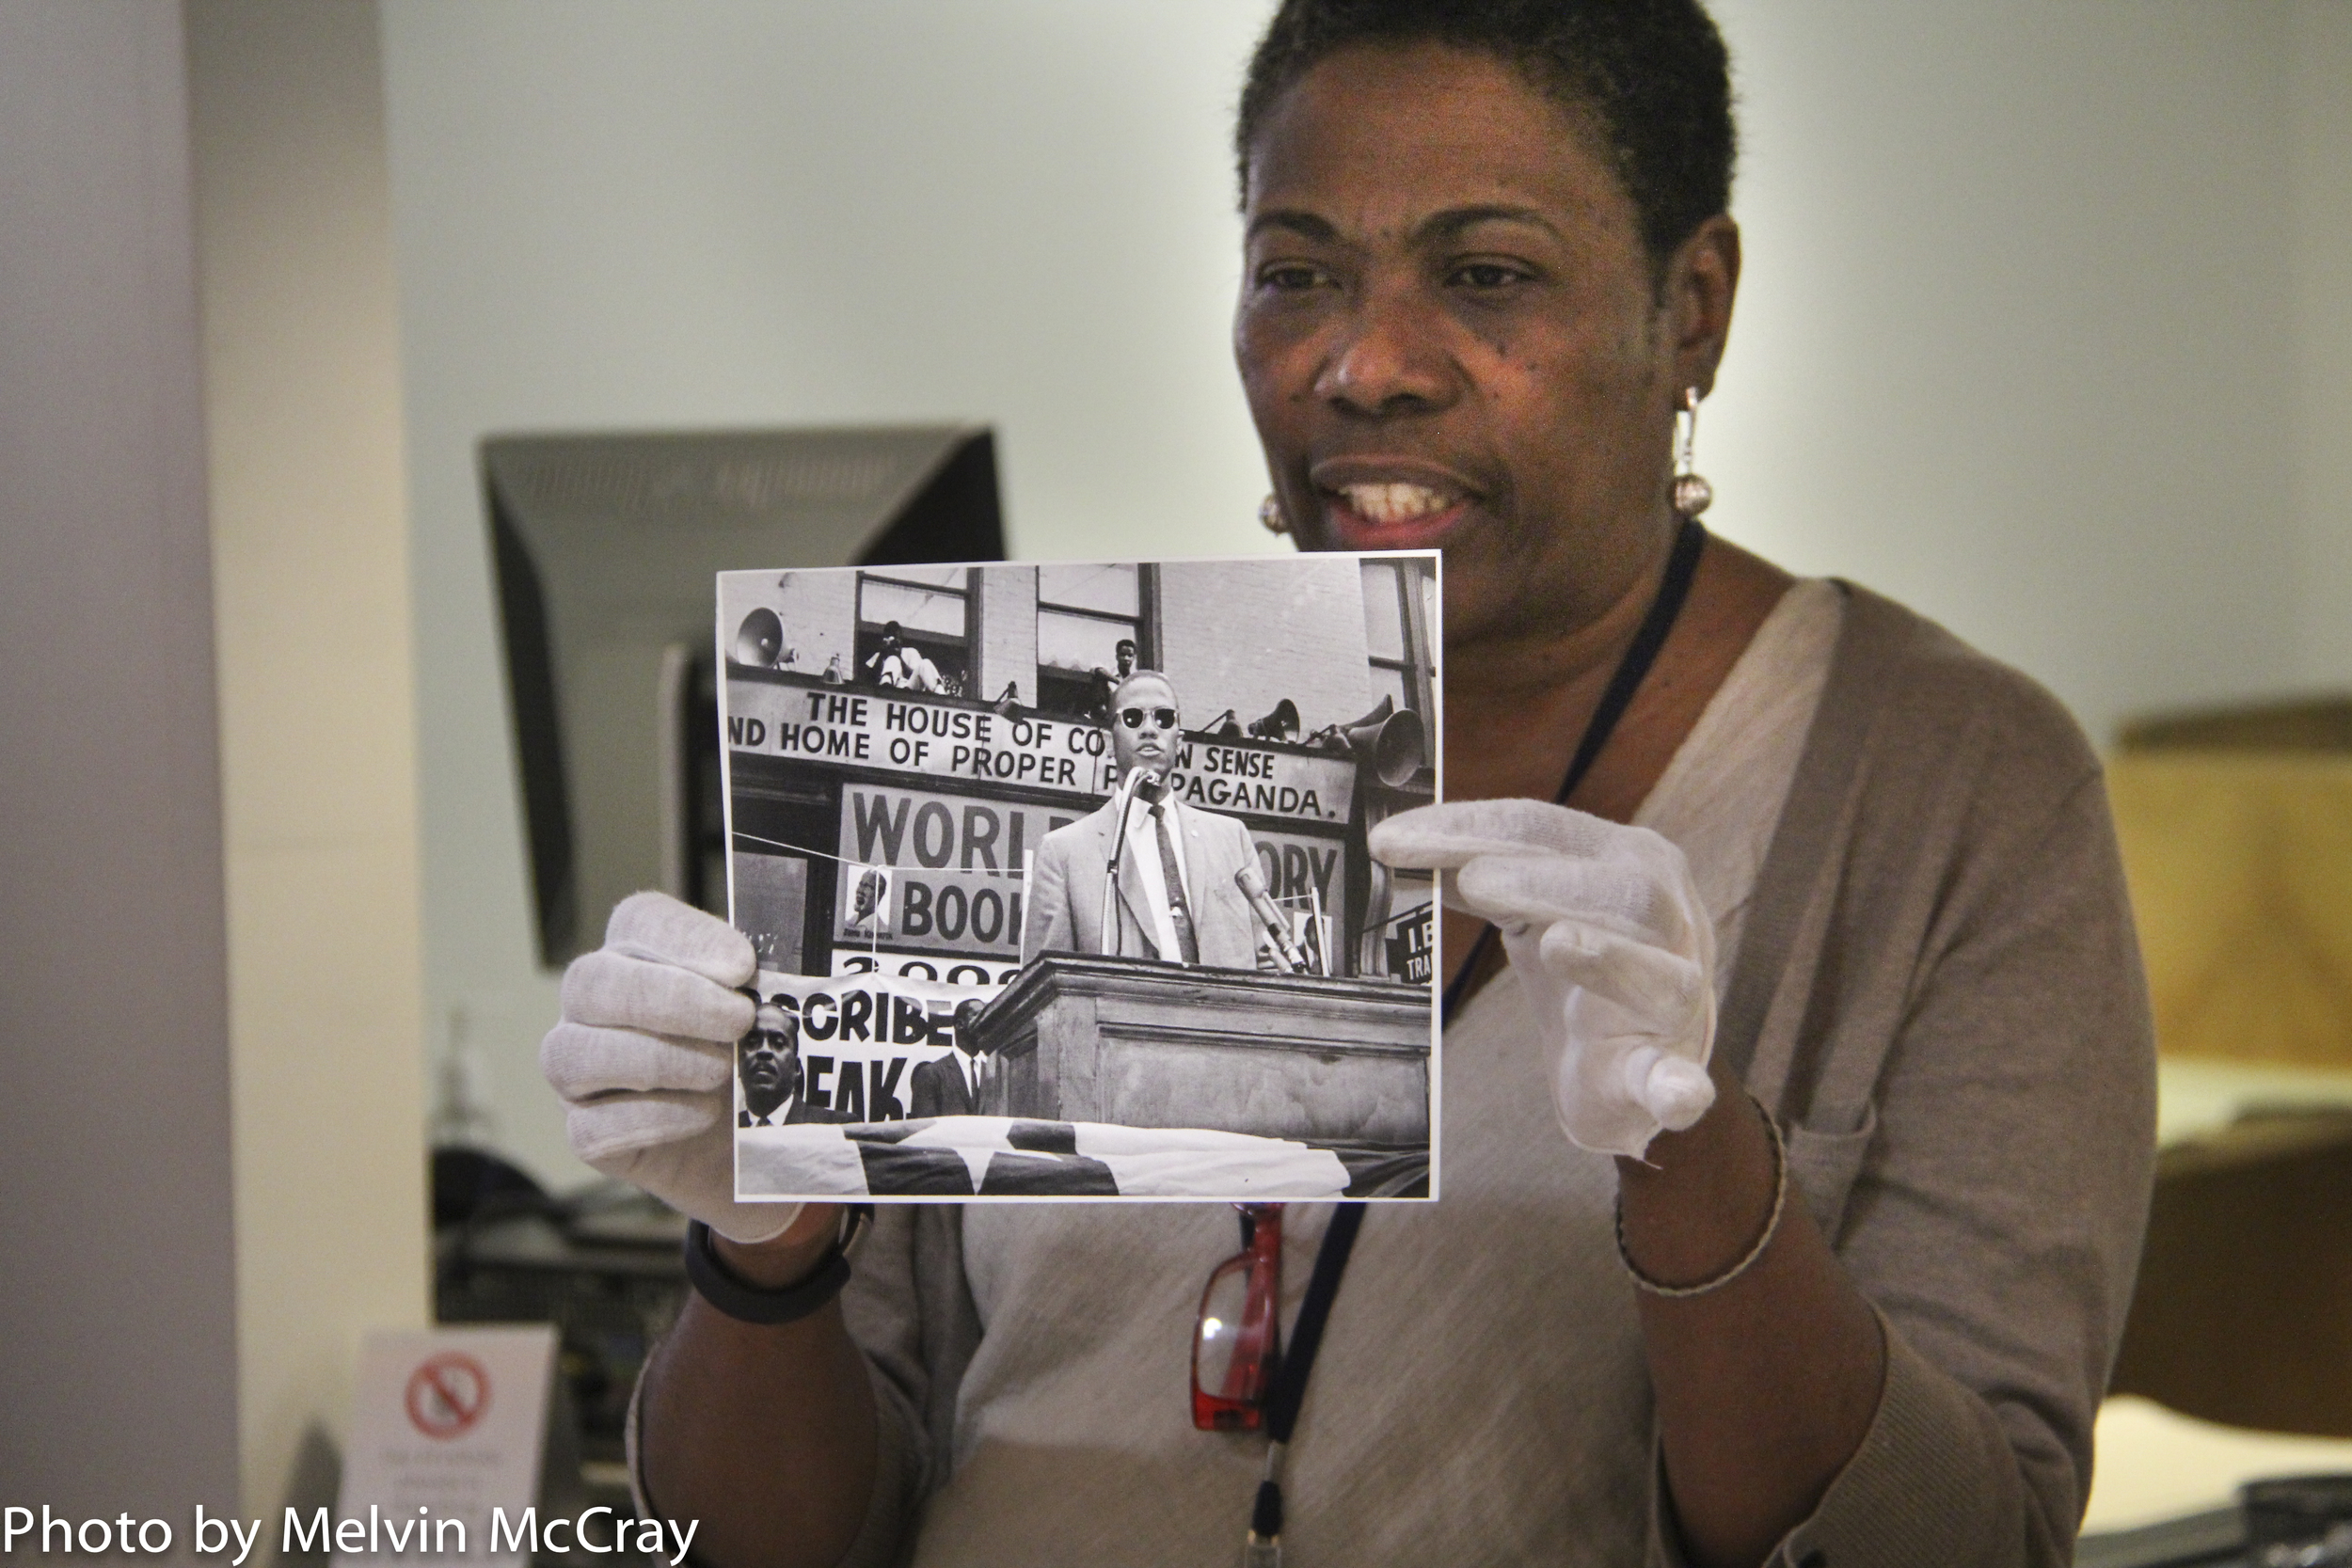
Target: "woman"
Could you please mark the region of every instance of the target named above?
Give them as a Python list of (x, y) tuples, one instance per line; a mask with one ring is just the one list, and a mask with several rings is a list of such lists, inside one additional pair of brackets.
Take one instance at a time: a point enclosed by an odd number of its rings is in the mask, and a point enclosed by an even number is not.
[[(1310, 548), (1436, 546), (1445, 551), (1447, 804), (1390, 823), (1375, 851), (1448, 873), (1444, 948), (1458, 1006), (1446, 1035), (1444, 1201), (1372, 1212), (1347, 1269), (1287, 1466), (1290, 1561), (2066, 1562), (2089, 1482), (2089, 1430), (2126, 1307), (2149, 1180), (2153, 1063), (2141, 984), (2095, 759), (2047, 696), (1882, 599), (1787, 574), (1697, 530), (1673, 466), (1676, 420), (1712, 386), (1740, 268), (1727, 201), (1732, 138), (1721, 41), (1697, 4), (1288, 0), (1254, 58), (1238, 132), (1247, 246), (1235, 349), (1274, 483), (1266, 516)], [(707, 1562), (1229, 1560), (1268, 1454), (1263, 1437), (1193, 1431), (1181, 1373), (1201, 1281), (1233, 1245), (1222, 1208), (884, 1210), (842, 1298), (787, 1323), (753, 1323), (762, 1298), (821, 1299), (840, 1219), (825, 1205), (793, 1218), (730, 1204), (722, 1082), (702, 1064), (739, 1032), (750, 951), (716, 923), (644, 895), (617, 911), (609, 949), (576, 965), (546, 1058), (583, 1155), (709, 1221), (721, 1275), (691, 1301), (643, 1386), (640, 1474), (654, 1508), (700, 1521)], [(1293, 1206), (1286, 1294), (1295, 1302), (1329, 1211)]]

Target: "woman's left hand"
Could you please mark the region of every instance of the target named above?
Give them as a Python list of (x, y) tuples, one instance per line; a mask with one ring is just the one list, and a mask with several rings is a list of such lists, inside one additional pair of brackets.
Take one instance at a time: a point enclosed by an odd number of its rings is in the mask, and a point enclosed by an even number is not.
[(1529, 996), (1530, 1010), (1552, 1057), (1551, 1087), (1558, 1122), (1571, 1142), (1594, 1151), (1639, 1158), (1658, 1132), (1691, 1128), (1713, 1102), (1714, 1087), (1706, 1069), (1715, 1027), (1712, 927), (1678, 847), (1653, 832), (1530, 799), (1441, 803), (1401, 813), (1373, 830), (1370, 852), (1388, 865), (1436, 870), (1445, 904), (1492, 921)]

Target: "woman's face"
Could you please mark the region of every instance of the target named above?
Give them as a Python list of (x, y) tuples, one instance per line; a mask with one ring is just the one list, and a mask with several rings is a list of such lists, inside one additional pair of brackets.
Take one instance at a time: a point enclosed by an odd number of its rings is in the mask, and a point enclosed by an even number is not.
[[(1552, 632), (1585, 623), (1633, 588), (1665, 539), (1672, 419), (1685, 376), (1705, 388), (1722, 338), (1690, 309), (1687, 261), (1673, 268), (1661, 296), (1629, 198), (1578, 118), (1496, 58), (1432, 44), (1346, 50), (1316, 66), (1272, 106), (1252, 145), (1235, 354), (1279, 498), (1303, 548), (1444, 548), (1448, 642)], [(1724, 222), (1718, 261), (1737, 271), (1736, 233)]]

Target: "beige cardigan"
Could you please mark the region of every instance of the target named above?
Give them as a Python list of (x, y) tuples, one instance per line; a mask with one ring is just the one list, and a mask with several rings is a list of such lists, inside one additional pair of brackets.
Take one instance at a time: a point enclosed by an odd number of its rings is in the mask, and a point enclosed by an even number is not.
[(2145, 1221), (2153, 1157), (2153, 1045), (2143, 978), (2100, 770), (2068, 716), (2038, 688), (1883, 598), (1851, 589), (1847, 623), (1813, 732), (1760, 881), (1722, 1025), (1724, 1048), (1790, 1132), (1792, 1166), (1842, 1262), (1888, 1323), (1888, 1381), (1863, 1448), (1775, 1563), (2067, 1564), (2090, 1485), (2092, 1419), (2122, 1335)]
[[(2088, 1489), (2091, 1421), (2122, 1329), (2145, 1217), (2153, 1151), (2153, 1065), (2145, 991), (2097, 762), (2066, 713), (2039, 688), (1883, 598), (1851, 588), (1826, 689), (1747, 916), (1718, 1041), (1786, 1129), (1797, 1189), (1887, 1327), (1888, 1377), (1864, 1448), (1772, 1560), (1787, 1566), (2065, 1564)], [(1290, 1465), (1289, 1563), (1624, 1561), (1677, 1560), (1660, 1493), (1637, 1321), (1608, 1237), (1614, 1167), (1558, 1138), (1507, 973), (1447, 1032), (1442, 1201), (1372, 1213), (1332, 1320)], [(1184, 1418), (1185, 1349), (1200, 1285), (1235, 1240), (1222, 1206), (1006, 1208), (883, 1208), (843, 1301), (882, 1402), (881, 1480), (853, 1563), (1221, 1563), (1234, 1560), (1263, 1450), (1257, 1439), (1193, 1433)], [(1291, 1295), (1303, 1281), (1321, 1211), (1293, 1206)]]

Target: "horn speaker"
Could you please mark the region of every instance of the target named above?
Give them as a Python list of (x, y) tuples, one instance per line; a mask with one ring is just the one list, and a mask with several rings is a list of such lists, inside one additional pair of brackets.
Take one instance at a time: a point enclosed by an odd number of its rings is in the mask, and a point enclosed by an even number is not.
[(734, 661), (742, 665), (763, 668), (772, 667), (782, 648), (784, 633), (780, 619), (772, 610), (761, 608), (752, 611), (741, 624), (733, 649)]
[(1247, 725), (1248, 735), (1263, 739), (1282, 741), (1295, 741), (1301, 733), (1301, 719), (1295, 704), (1290, 698), (1282, 698), (1267, 714)]
[(1349, 752), (1379, 783), (1393, 789), (1406, 784), (1427, 761), (1427, 735), (1420, 715), (1414, 709), (1397, 709), (1392, 698), (1384, 696), (1375, 707), (1355, 721), (1328, 726), (1313, 738), (1331, 751)]

